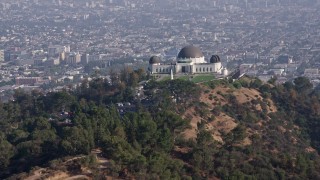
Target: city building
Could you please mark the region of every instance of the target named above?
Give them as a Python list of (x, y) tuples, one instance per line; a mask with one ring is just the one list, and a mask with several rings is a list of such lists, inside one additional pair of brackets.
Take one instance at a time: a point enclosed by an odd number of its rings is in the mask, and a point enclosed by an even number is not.
[(5, 58), (4, 57), (4, 50), (0, 50), (0, 62), (4, 62)]
[(33, 85), (39, 82), (41, 79), (40, 77), (18, 77), (16, 78), (15, 79), (16, 85)]
[(81, 62), (81, 55), (78, 53), (73, 52), (71, 53), (70, 53), (66, 61), (66, 64), (71, 65), (76, 65)]
[(63, 52), (69, 53), (70, 51), (70, 46), (54, 45), (50, 45), (48, 48), (48, 56), (51, 57), (58, 56)]

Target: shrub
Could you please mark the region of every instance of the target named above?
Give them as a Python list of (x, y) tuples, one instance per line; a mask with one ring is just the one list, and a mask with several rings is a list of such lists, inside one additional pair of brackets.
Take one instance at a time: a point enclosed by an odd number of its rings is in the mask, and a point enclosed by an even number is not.
[(215, 116), (219, 116), (221, 112), (222, 108), (221, 106), (218, 106), (214, 107), (211, 111)]
[(242, 86), (240, 82), (239, 81), (235, 81), (233, 84), (233, 85), (236, 89), (240, 89)]
[(215, 120), (216, 119), (214, 115), (212, 115), (208, 118), (208, 122), (211, 122)]

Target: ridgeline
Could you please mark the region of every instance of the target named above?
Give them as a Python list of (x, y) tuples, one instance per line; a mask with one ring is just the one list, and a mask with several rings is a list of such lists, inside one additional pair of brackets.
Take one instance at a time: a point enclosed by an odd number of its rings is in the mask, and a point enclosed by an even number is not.
[(246, 77), (234, 81), (223, 79), (196, 84), (182, 79), (161, 81), (144, 81), (146, 78), (142, 70), (122, 72), (120, 76), (113, 75), (110, 82), (104, 79), (95, 79), (90, 82), (85, 82), (75, 91), (66, 91), (43, 94), (35, 91), (30, 94), (19, 90), (14, 93), (15, 100), (0, 104), (0, 179), (20, 179), (45, 178), (60, 179), (75, 178), (92, 179), (107, 178), (144, 179), (311, 179), (320, 179), (320, 90), (312, 87), (308, 79), (301, 77), (281, 85), (275, 84), (273, 79), (266, 84), (257, 79)]

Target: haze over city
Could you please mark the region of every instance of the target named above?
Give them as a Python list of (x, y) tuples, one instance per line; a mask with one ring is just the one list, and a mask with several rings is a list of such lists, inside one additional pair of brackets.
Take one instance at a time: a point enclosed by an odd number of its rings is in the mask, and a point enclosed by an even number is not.
[(149, 58), (155, 55), (161, 57), (162, 62), (170, 62), (174, 61), (180, 49), (185, 46), (192, 45), (199, 47), (207, 60), (213, 54), (219, 55), (222, 60), (222, 64), (231, 71), (239, 69), (249, 75), (257, 76), (263, 80), (267, 80), (276, 75), (281, 83), (301, 75), (308, 76), (314, 84), (318, 83), (318, 65), (320, 47), (319, 40), (319, 1), (269, 0), (252, 1), (246, 0), (210, 1), (206, 0), (148, 1), (128, 1), (124, 0), (92, 1), (57, 0), (39, 1), (35, 0), (15, 1), (4, 1), (0, 3), (1, 14), (0, 43), (0, 60), (2, 64), (0, 74), (1, 92), (8, 92), (22, 85), (26, 88), (39, 88), (43, 90), (54, 90), (70, 85), (75, 86), (98, 70), (104, 75), (108, 75), (108, 68), (113, 66), (119, 69), (124, 64), (136, 67), (147, 67)]

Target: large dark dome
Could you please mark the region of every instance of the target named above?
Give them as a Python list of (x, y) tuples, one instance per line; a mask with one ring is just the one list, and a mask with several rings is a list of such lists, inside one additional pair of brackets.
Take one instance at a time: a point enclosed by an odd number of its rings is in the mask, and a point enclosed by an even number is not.
[(213, 55), (210, 59), (210, 63), (216, 63), (221, 62), (220, 57), (217, 55)]
[(197, 58), (204, 57), (204, 56), (201, 50), (197, 47), (191, 46), (192, 45), (188, 46), (187, 46), (182, 49), (179, 53), (177, 58), (180, 59), (184, 59)]
[(152, 56), (149, 61), (149, 64), (157, 64), (161, 62), (160, 58), (157, 56)]

